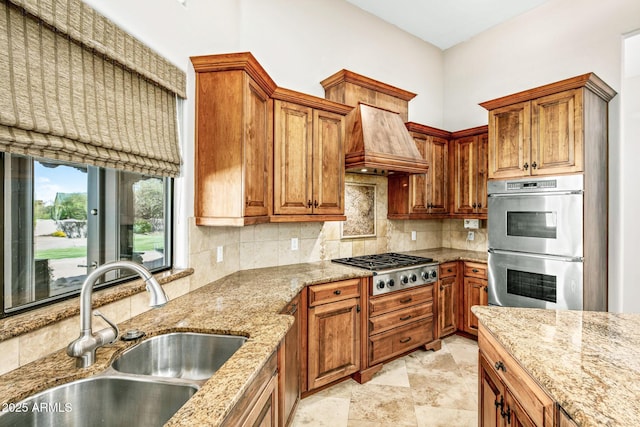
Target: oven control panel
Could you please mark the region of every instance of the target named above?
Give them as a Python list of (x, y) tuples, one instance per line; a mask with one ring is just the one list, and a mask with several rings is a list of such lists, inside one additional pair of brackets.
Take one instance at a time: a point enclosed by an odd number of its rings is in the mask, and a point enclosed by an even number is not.
[(380, 295), (395, 291), (428, 284), (438, 281), (438, 264), (429, 264), (427, 265), (410, 267), (384, 271), (374, 272), (373, 281), (373, 288), (372, 295)]

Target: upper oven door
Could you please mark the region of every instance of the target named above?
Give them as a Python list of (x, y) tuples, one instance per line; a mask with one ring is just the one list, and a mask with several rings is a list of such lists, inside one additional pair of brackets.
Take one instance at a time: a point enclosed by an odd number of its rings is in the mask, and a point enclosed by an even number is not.
[(546, 193), (540, 192), (512, 194), (491, 194), (488, 201), (488, 218), (489, 248), (532, 253), (559, 255), (573, 257), (583, 257), (582, 235), (583, 229), (583, 196), (581, 192), (562, 191)]
[(583, 263), (581, 258), (560, 257), (528, 254), (495, 250), (489, 250), (488, 261), (489, 272), (488, 301), (490, 305), (555, 309), (568, 309), (581, 310), (583, 306)]

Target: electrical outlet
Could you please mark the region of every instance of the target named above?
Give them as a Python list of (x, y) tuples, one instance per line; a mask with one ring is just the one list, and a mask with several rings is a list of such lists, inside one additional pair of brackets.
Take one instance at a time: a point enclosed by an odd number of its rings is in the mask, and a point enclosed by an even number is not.
[(299, 249), (299, 245), (298, 238), (292, 238), (291, 241), (291, 249), (292, 251), (296, 251)]
[(223, 261), (223, 246), (217, 246), (217, 262), (219, 263)]
[(417, 232), (415, 231), (411, 231), (411, 239), (412, 241), (416, 241), (417, 239)]
[(469, 241), (473, 241), (475, 236), (474, 237), (474, 233), (473, 231), (469, 231), (467, 236), (467, 240)]

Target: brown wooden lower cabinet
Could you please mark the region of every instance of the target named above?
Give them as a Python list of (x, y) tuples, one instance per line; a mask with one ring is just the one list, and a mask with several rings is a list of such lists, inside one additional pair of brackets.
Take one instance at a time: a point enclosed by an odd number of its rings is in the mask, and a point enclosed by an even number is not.
[(461, 329), (465, 332), (477, 336), (478, 332), (478, 321), (475, 315), (471, 311), (471, 307), (475, 305), (488, 305), (488, 290), (487, 267), (486, 263), (466, 262), (463, 263), (463, 275), (464, 273), (463, 283), (462, 302), (463, 306), (462, 315), (463, 319)]
[[(412, 349), (435, 342), (436, 328), (434, 317), (434, 285), (429, 285), (416, 288), (399, 291), (384, 295), (370, 297), (369, 301), (368, 356), (368, 366), (372, 367)], [(439, 348), (439, 343), (433, 346)]]
[(290, 424), (301, 395), (300, 356), (300, 297), (296, 296), (281, 313), (290, 315), (294, 317), (294, 322), (284, 339), (281, 345), (278, 356), (278, 361), (279, 379), (278, 383), (279, 399), (279, 426), (285, 426)]
[(249, 413), (247, 417), (241, 425), (243, 427), (273, 427), (278, 426), (278, 377), (276, 372), (269, 382), (258, 398), (258, 399), (254, 406)]
[(546, 393), (520, 366), (484, 327), (480, 326), (478, 339), (479, 353), (479, 427), (505, 427), (509, 426), (540, 427), (553, 427), (555, 422), (555, 403)]
[(458, 294), (459, 282), (457, 273), (458, 269), (458, 261), (440, 264), (439, 269), (439, 281), (436, 289), (438, 306), (438, 328), (437, 337), (442, 338), (448, 335), (455, 333), (457, 329), (457, 325), (456, 318), (458, 310), (456, 300)]
[(360, 304), (361, 282), (359, 278), (342, 281), (310, 286), (308, 288), (307, 333), (307, 390), (313, 390), (350, 375), (359, 371), (361, 358), (361, 308)]
[(222, 423), (222, 427), (234, 427), (238, 426), (247, 427), (261, 427), (274, 426), (278, 425), (278, 375), (277, 352), (274, 352), (265, 365), (259, 372), (256, 377), (251, 383), (242, 397)]

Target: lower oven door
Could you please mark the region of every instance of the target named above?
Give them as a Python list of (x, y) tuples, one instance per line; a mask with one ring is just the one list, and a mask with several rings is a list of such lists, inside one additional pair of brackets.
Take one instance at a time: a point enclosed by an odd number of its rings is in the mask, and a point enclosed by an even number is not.
[(521, 307), (582, 310), (583, 306), (583, 263), (582, 258), (552, 256), (490, 249), (488, 257), (489, 272), (488, 301), (490, 305)]

